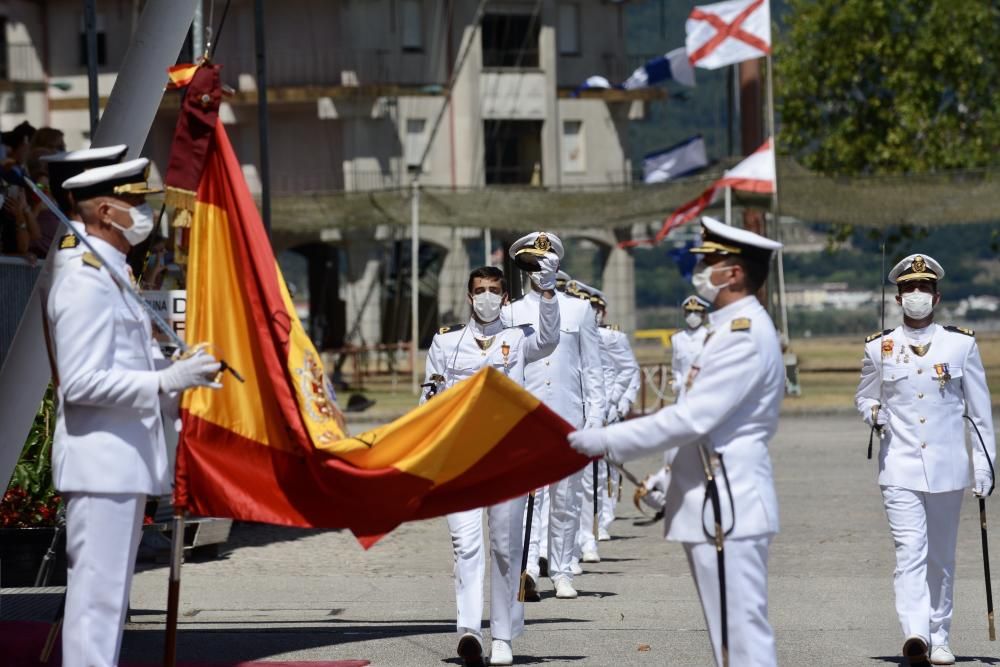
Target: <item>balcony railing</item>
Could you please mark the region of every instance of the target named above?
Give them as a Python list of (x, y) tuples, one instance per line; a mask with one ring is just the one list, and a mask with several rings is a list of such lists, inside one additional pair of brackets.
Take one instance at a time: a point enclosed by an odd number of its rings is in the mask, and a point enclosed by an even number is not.
[(38, 50), (33, 44), (7, 44), (6, 49), (0, 49), (0, 80), (23, 82), (38, 82), (45, 80), (45, 73)]
[[(269, 49), (267, 53), (267, 73), (269, 86), (297, 86), (316, 85), (339, 86), (393, 85), (420, 86), (434, 84), (444, 84), (430, 67), (432, 60), (427, 54), (377, 49), (371, 50), (307, 49)], [(254, 53), (242, 53), (236, 54), (225, 54), (217, 59), (223, 66), (223, 77), (235, 78), (239, 75), (255, 76), (256, 66)]]

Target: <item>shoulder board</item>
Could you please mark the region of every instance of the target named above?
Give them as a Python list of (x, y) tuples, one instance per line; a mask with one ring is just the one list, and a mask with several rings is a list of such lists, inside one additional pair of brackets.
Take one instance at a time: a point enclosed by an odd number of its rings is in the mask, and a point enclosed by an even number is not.
[(751, 328), (751, 320), (748, 318), (737, 318), (732, 321), (731, 326), (731, 331), (749, 331)]
[(102, 265), (100, 261), (93, 253), (89, 252), (85, 252), (82, 256), (83, 264), (97, 269), (100, 269)]
[(59, 245), (60, 250), (76, 248), (80, 243), (79, 238), (72, 232), (61, 237)]
[(464, 324), (457, 324), (453, 325), (439, 328), (438, 334), (445, 334), (451, 332), (458, 331), (462, 329), (467, 325)]
[(874, 333), (865, 338), (865, 342), (868, 343), (877, 339), (883, 336), (890, 334), (894, 329), (886, 329), (885, 331), (879, 332)]
[(944, 329), (951, 332), (963, 334), (967, 336), (974, 337), (975, 333), (974, 330), (968, 329), (968, 328), (950, 325), (946, 325)]
[(602, 324), (599, 328), (608, 329), (614, 331), (620, 331), (620, 329), (619, 325), (614, 324)]

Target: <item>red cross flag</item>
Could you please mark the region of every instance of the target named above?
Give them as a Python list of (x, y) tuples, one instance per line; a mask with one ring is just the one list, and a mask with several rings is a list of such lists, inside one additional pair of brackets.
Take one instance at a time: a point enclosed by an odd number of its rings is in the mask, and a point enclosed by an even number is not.
[(728, 0), (728, 1), (694, 7), (686, 23), (686, 47), (690, 63), (694, 66), (713, 69), (768, 55), (771, 50), (771, 32), (769, 0)]

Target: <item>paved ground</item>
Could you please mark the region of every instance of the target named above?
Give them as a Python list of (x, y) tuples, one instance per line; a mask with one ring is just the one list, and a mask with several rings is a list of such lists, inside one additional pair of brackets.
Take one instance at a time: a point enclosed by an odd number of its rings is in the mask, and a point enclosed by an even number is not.
[[(181, 660), (369, 659), (373, 665), (438, 666), (456, 664), (450, 542), (443, 518), (405, 526), (365, 553), (348, 534), (237, 525), (227, 555), (215, 561), (184, 565), (179, 649)], [(771, 618), (776, 630), (780, 665), (896, 665), (901, 639), (891, 597), (892, 549), (875, 481), (875, 467), (863, 456), (868, 434), (852, 416), (784, 417), (773, 447), (783, 528), (773, 547), (771, 567)], [(659, 526), (640, 525), (641, 516), (626, 501), (612, 531), (615, 540), (601, 545), (602, 561), (577, 581), (582, 597), (569, 601), (555, 600), (547, 583), (543, 602), (528, 605), (526, 635), (515, 643), (516, 665), (711, 665), (700, 607), (680, 547), (662, 541)], [(988, 643), (976, 504), (969, 500), (962, 515), (953, 646), (965, 664), (1000, 664), (1000, 645)], [(156, 567), (137, 574), (123, 652), (127, 657), (153, 659), (161, 655), (166, 591), (166, 568)], [(652, 471), (657, 463), (652, 459), (631, 464), (636, 473)], [(1000, 569), (1000, 538), (994, 561)], [(995, 531), (1000, 531), (1000, 514), (995, 514)]]

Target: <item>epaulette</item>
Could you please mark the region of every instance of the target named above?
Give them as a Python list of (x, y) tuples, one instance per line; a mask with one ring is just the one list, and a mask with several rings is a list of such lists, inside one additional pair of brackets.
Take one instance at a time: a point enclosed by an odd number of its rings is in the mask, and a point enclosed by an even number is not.
[(751, 320), (748, 318), (737, 318), (732, 321), (731, 326), (731, 331), (750, 331), (751, 327)]
[(78, 247), (80, 243), (79, 238), (72, 232), (61, 237), (59, 245), (59, 250), (72, 249)]
[(868, 343), (877, 339), (883, 336), (890, 334), (894, 329), (887, 329), (881, 332), (877, 332), (870, 335), (865, 339), (865, 343)]
[(950, 325), (946, 325), (944, 329), (951, 332), (963, 334), (967, 336), (974, 337), (975, 333), (974, 330), (968, 329), (968, 328)]
[(92, 253), (88, 251), (82, 255), (82, 260), (85, 265), (98, 269), (102, 267), (100, 260)]
[(438, 334), (444, 334), (455, 331), (458, 331), (462, 329), (467, 325), (464, 324), (457, 324), (453, 325), (439, 328)]

